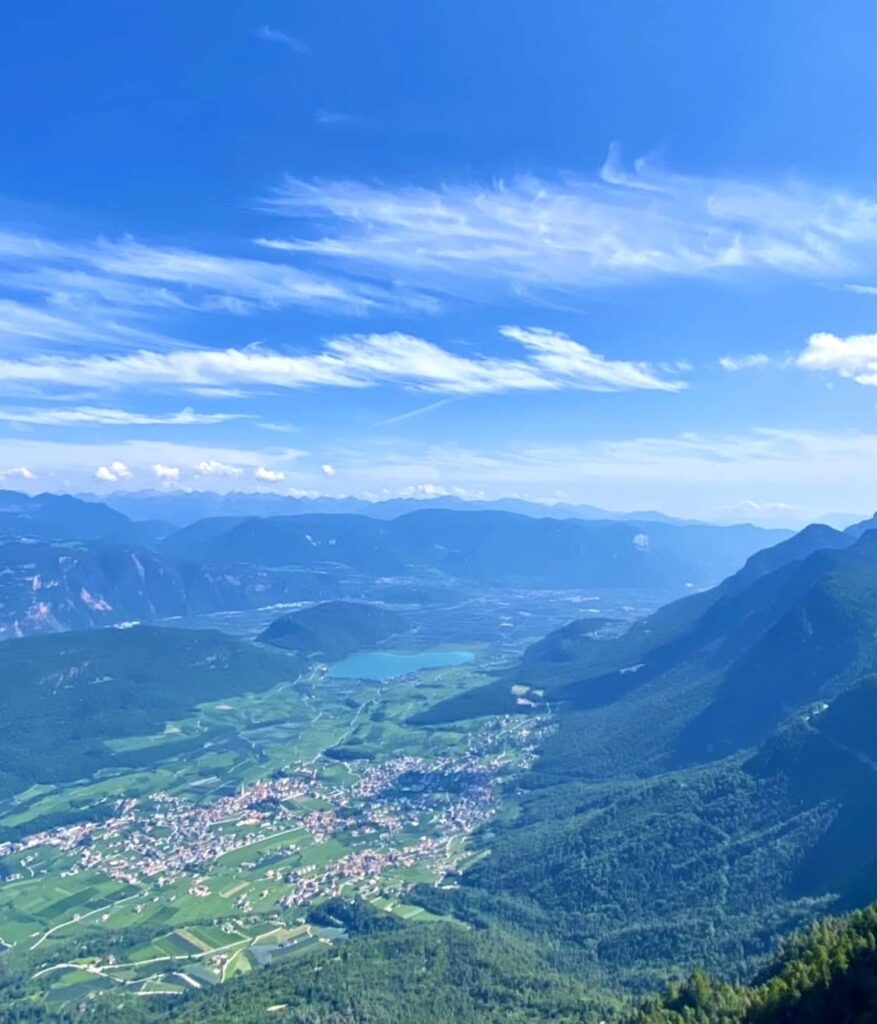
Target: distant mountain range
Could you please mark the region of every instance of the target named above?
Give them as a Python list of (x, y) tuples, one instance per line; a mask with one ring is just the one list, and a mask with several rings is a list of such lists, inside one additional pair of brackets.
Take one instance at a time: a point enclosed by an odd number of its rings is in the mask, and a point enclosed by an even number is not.
[(71, 495), (46, 493), (33, 496), (7, 490), (0, 490), (0, 540), (47, 540), (58, 541), (71, 540), (147, 544), (152, 544), (172, 530), (168, 523), (141, 520), (136, 522), (106, 504), (82, 500)]
[(451, 495), (429, 498), (398, 498), (376, 501), (350, 497), (335, 498), (326, 496), (296, 497), (272, 493), (232, 492), (222, 494), (208, 491), (144, 491), (118, 492), (103, 496), (84, 494), (77, 496), (88, 501), (102, 503), (135, 520), (161, 520), (182, 527), (204, 518), (220, 516), (259, 517), (284, 515), (341, 513), (365, 515), (380, 519), (392, 519), (412, 511), (423, 509), (439, 509), (463, 511), (502, 511), (535, 517), (628, 520), (655, 522), (692, 522), (671, 517), (657, 511), (615, 512), (590, 505), (561, 502), (546, 504), (511, 497), (494, 500), (467, 500)]
[(538, 519), (505, 512), (477, 512), (436, 509), (412, 512), (389, 521), (347, 514), (317, 514), (261, 518), (223, 518), (202, 520), (167, 537), (162, 550), (212, 562), (269, 566), (341, 567), (373, 576), (437, 573), (493, 585), (568, 587), (677, 588), (705, 586), (736, 570), (754, 551), (790, 536), (789, 531), (762, 530), (748, 525), (726, 527), (635, 522)]
[(418, 508), (390, 520), (337, 512), (262, 518), (230, 516), (204, 519), (178, 530), (159, 520), (134, 521), (113, 508), (65, 495), (30, 496), (0, 491), (0, 637), (223, 611), (257, 608), (279, 603), (363, 596), (363, 587), (387, 578), (425, 581), (463, 581), (466, 585), (568, 588), (599, 587), (670, 592), (709, 585), (738, 568), (753, 552), (789, 536), (789, 532), (744, 525), (728, 527), (670, 522), (537, 518), (509, 512)]

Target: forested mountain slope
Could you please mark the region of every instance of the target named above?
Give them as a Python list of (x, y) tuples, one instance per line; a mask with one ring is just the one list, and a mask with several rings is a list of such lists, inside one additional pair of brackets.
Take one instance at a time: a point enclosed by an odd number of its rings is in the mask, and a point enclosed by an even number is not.
[[(630, 693), (657, 693), (660, 683), (686, 674), (706, 705), (712, 700), (712, 687), (736, 667), (741, 674), (749, 672), (744, 658), (754, 646), (755, 679), (768, 670), (769, 648), (788, 650), (804, 664), (804, 677), (830, 682), (832, 656), (848, 675), (856, 675), (855, 663), (870, 664), (867, 638), (874, 619), (872, 595), (875, 533), (842, 533), (823, 526), (812, 526), (786, 541), (752, 555), (742, 568), (716, 586), (671, 603), (624, 630), (621, 625), (588, 618), (561, 628), (529, 647), (519, 662), (495, 683), (430, 710), (429, 721), (514, 708), (509, 684), (525, 684), (544, 690), (550, 699), (567, 699), (580, 708), (616, 705)], [(807, 611), (817, 617), (839, 615), (837, 634), (823, 621), (820, 626), (818, 659), (811, 662), (811, 645), (791, 640), (796, 627), (808, 633)], [(851, 642), (856, 655), (847, 660), (845, 642)], [(783, 679), (797, 678), (791, 670), (780, 674)], [(770, 630), (790, 630), (784, 639)], [(763, 637), (765, 648), (757, 648)]]
[(262, 977), (251, 977), (226, 992), (191, 1001), (173, 1018), (187, 1024), (249, 1024), (262, 1020), (267, 1006), (285, 1006), (284, 1018), (297, 1024), (347, 1024), (351, 1019), (367, 1024), (520, 1024), (568, 1024), (622, 1018), (633, 1024), (829, 1024), (867, 1024), (877, 1011), (877, 910), (873, 906), (839, 919), (829, 918), (795, 937), (778, 952), (770, 966), (750, 985), (733, 985), (713, 980), (702, 970), (638, 1011), (625, 1010), (540, 962), (538, 954), (505, 934), (489, 931), (464, 933), (450, 926), (414, 926), (366, 938), (354, 939), (341, 957), (329, 963), (275, 968)]
[[(427, 907), (451, 911), (471, 922), (501, 922), (574, 944), (583, 963), (634, 989), (648, 988), (675, 966), (704, 964), (723, 973), (738, 964), (755, 965), (774, 939), (828, 909), (859, 905), (874, 898), (874, 735), (861, 724), (873, 722), (874, 652), (874, 535), (869, 533), (848, 547), (823, 549), (790, 561), (774, 551), (774, 570), (725, 582), (707, 599), (696, 596), (664, 610), (615, 641), (564, 631), (529, 655), (513, 678), (544, 686), (556, 709), (558, 726), (519, 791), (516, 812), (485, 831), (480, 840), (489, 854), (462, 876), (457, 892), (421, 893)], [(569, 673), (557, 677), (557, 660), (572, 647), (572, 667), (601, 665), (600, 673), (571, 682)], [(482, 693), (475, 714), (510, 685), (505, 677)], [(442, 720), (440, 708), (420, 720)], [(460, 700), (444, 711), (465, 711)]]
[[(122, 1005), (98, 1002), (87, 1007), (87, 1019), (99, 1024), (253, 1024), (275, 1019), (290, 1024), (596, 1024), (600, 1021), (651, 1024), (870, 1024), (877, 1010), (877, 908), (873, 906), (842, 917), (826, 919), (786, 941), (760, 975), (741, 984), (716, 980), (701, 969), (642, 1003), (616, 1000), (551, 965), (544, 951), (505, 932), (470, 930), (447, 924), (402, 924), (389, 918), (374, 923), (366, 913), (363, 930), (354, 930), (342, 949), (288, 959), (259, 972), (242, 975), (218, 989), (193, 991), (183, 998), (142, 1000)], [(78, 1007), (56, 1012), (38, 1004), (23, 1002), (10, 1006), (9, 1024), (71, 1024), (84, 1016)], [(15, 990), (16, 978), (0, 975), (0, 998)]]
[(241, 983), (199, 999), (192, 999), (165, 1018), (187, 1024), (255, 1024), (274, 1017), (297, 1024), (487, 1024), (584, 1024), (602, 1019), (596, 1007), (606, 999), (597, 1000), (584, 984), (551, 967), (535, 946), (498, 931), (467, 930), (453, 924), (436, 923), (405, 927), (352, 940), (335, 955), (251, 975)]
[(707, 761), (745, 748), (765, 738), (786, 716), (809, 703), (834, 696), (866, 674), (873, 674), (875, 545), (871, 534), (843, 549), (816, 551), (805, 559), (789, 562), (740, 588), (733, 577), (691, 626), (664, 642), (656, 629), (649, 646), (649, 626), (632, 630), (634, 647), (629, 651), (618, 641), (619, 668), (565, 685), (558, 693), (574, 708), (601, 713), (605, 743), (640, 733), (641, 746), (627, 770)]
[[(66, 781), (90, 776), (99, 769), (137, 763), (138, 752), (110, 750), (104, 740), (161, 732), (166, 722), (192, 711), (198, 703), (238, 693), (263, 690), (297, 677), (301, 664), (289, 654), (239, 641), (215, 631), (193, 631), (152, 627), (69, 633), (16, 640), (0, 645), (0, 797), (18, 792), (33, 784)], [(172, 734), (165, 745), (149, 748), (154, 761), (185, 750)]]

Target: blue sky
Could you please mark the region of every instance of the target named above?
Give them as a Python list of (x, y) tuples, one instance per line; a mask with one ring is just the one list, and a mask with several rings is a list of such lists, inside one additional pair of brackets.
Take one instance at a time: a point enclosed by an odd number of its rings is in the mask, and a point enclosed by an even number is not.
[(108, 492), (159, 486), (373, 495), (517, 495), (717, 518), (797, 522), (831, 511), (866, 512), (874, 506), (873, 404), (877, 351), (874, 335), (873, 69), (871, 4), (739, 0), (734, 3), (478, 0), (415, 5), (388, 0), (136, 5), (95, 1), (85, 5), (10, 3), (0, 10), (0, 475), (5, 487)]

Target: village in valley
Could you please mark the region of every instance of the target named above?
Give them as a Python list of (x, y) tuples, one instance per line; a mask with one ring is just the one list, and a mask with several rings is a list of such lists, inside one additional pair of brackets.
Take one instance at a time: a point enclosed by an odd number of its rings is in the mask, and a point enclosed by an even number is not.
[[(308, 911), (331, 897), (364, 899), (378, 909), (405, 917), (431, 915), (406, 897), (415, 884), (454, 885), (454, 872), (479, 855), (469, 839), (496, 811), (501, 787), (531, 764), (549, 718), (528, 701), (527, 714), (496, 716), (438, 728), (416, 728), (405, 723), (412, 711), (466, 682), (471, 685), (472, 668), (455, 668), (382, 682), (332, 681), (314, 671), (304, 686), (281, 686), (272, 694), (234, 699), (201, 710), (196, 722), (168, 724), (174, 735), (191, 734), (196, 726), (210, 737), (187, 765), (160, 763), (155, 770), (82, 787), (82, 796), (94, 798), (93, 814), (0, 843), (0, 912), (14, 891), (17, 916), (5, 915), (4, 945), (19, 944), (44, 957), (34, 975), (54, 1002), (101, 996), (123, 985), (127, 991), (172, 993), (221, 982), (234, 974), (344, 938), (344, 929), (310, 924)], [(33, 805), (40, 809), (59, 794), (39, 794)], [(33, 900), (28, 912), (22, 912), (22, 893)]]

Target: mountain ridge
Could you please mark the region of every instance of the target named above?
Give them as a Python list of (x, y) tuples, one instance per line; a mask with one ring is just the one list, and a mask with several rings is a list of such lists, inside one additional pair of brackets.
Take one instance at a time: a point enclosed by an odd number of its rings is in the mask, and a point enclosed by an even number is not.
[(506, 512), (478, 512), (423, 509), (386, 521), (359, 515), (316, 514), (222, 521), (203, 520), (167, 537), (162, 550), (177, 552), (184, 549), (194, 556), (214, 562), (251, 563), (268, 566), (344, 564), (348, 569), (380, 575), (432, 571), (497, 585), (600, 586), (691, 586), (721, 579), (761, 547), (788, 537), (789, 531), (771, 531), (749, 526), (670, 525), (663, 523), (537, 519)]

